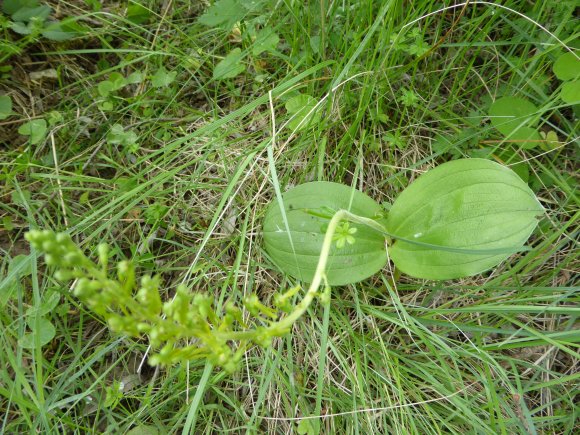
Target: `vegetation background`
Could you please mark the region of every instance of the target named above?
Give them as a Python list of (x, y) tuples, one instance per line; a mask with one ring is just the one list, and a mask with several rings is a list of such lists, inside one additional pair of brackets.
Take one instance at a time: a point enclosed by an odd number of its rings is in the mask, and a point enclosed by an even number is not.
[[(0, 22), (0, 432), (9, 433), (276, 433), (476, 433), (571, 434), (578, 430), (578, 255), (578, 107), (577, 56), (567, 54), (572, 66), (554, 67), (560, 57), (579, 48), (576, 1), (468, 1), (461, 3), (434, 1), (368, 0), (68, 1), (4, 0)], [(160, 273), (168, 299), (182, 281), (192, 289), (236, 300), (254, 290), (267, 302), (275, 292), (292, 284), (275, 270), (261, 246), (260, 224), (277, 183), (282, 189), (314, 179), (353, 184), (388, 208), (398, 193), (425, 169), (459, 157), (484, 157), (509, 165), (533, 188), (547, 211), (530, 241), (532, 251), (515, 255), (491, 272), (461, 281), (433, 282), (404, 278), (392, 283), (390, 268), (362, 283), (334, 289), (329, 310), (315, 304), (290, 334), (266, 351), (254, 348), (245, 355), (242, 369), (231, 376), (198, 361), (159, 370), (146, 365), (147, 342), (117, 336), (70, 294), (22, 238), (30, 227), (68, 231), (93, 259), (98, 242), (109, 242), (115, 259), (133, 259), (141, 273)], [(501, 97), (514, 97), (506, 110), (524, 118), (531, 136), (523, 139), (497, 128), (489, 109)]]

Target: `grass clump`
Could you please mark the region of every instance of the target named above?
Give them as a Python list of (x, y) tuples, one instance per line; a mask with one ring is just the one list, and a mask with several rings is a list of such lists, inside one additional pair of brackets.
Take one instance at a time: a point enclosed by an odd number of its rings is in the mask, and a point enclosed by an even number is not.
[[(329, 433), (371, 432), (398, 433), (574, 433), (576, 421), (575, 387), (578, 381), (577, 282), (577, 192), (578, 104), (568, 96), (572, 79), (559, 79), (553, 65), (566, 53), (576, 53), (577, 32), (571, 3), (508, 1), (500, 5), (476, 1), (449, 7), (427, 0), (407, 5), (387, 1), (295, 2), (224, 0), (216, 2), (148, 2), (126, 4), (111, 2), (39, 2), (52, 8), (43, 24), (58, 20), (73, 37), (58, 42), (38, 33), (29, 38), (12, 30), (13, 15), (2, 11), (0, 86), (0, 368), (0, 426), (6, 432), (125, 432), (137, 427), (165, 433), (223, 431)], [(331, 304), (311, 306), (290, 332), (266, 349), (251, 347), (239, 355), (242, 369), (231, 375), (194, 360), (159, 369), (147, 365), (149, 341), (115, 334), (72, 293), (77, 287), (65, 286), (24, 239), (24, 232), (42, 228), (67, 233), (88, 259), (100, 258), (99, 243), (109, 244), (107, 275), (113, 277), (112, 263), (128, 261), (140, 275), (162, 276), (161, 303), (169, 302), (180, 287), (210, 295), (218, 306), (256, 294), (269, 306), (278, 290), (297, 284), (279, 273), (264, 250), (260, 230), (268, 203), (286, 188), (309, 181), (335, 181), (364, 191), (387, 210), (394, 199), (418, 174), (431, 167), (463, 157), (487, 158), (510, 166), (532, 188), (547, 212), (530, 240), (531, 250), (514, 255), (492, 271), (471, 278), (437, 282), (395, 276), (390, 264), (372, 278), (333, 290)], [(491, 108), (496, 101), (510, 96), (536, 109), (520, 114), (521, 123), (503, 123)], [(220, 16), (226, 2), (233, 14)], [(248, 310), (242, 309), (242, 322), (250, 321)]]

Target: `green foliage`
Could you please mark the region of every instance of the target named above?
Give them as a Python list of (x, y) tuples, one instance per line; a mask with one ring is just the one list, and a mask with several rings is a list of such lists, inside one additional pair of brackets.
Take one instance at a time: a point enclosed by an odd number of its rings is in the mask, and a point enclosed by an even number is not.
[(301, 130), (306, 128), (310, 125), (319, 122), (321, 116), (319, 111), (316, 106), (317, 102), (312, 96), (305, 94), (299, 94), (287, 100), (285, 107), (288, 113), (291, 117), (287, 126), (292, 130)]
[(563, 83), (560, 95), (561, 99), (565, 102), (569, 104), (578, 104), (580, 101), (580, 80), (573, 80), (575, 81), (570, 81)]
[(36, 119), (28, 122), (20, 126), (18, 130), (18, 133), (25, 136), (28, 136), (30, 144), (34, 145), (40, 143), (45, 137), (47, 130), (47, 124), (46, 120), (42, 119)]
[(390, 258), (401, 271), (414, 277), (430, 279), (451, 279), (474, 275), (490, 269), (521, 248), (536, 226), (543, 209), (531, 190), (513, 171), (492, 161), (479, 159), (463, 159), (446, 163), (422, 175), (400, 194), (390, 209), (386, 226), (389, 233), (399, 238), (389, 249)]
[(492, 125), (509, 140), (515, 142), (522, 147), (527, 149), (536, 147), (541, 143), (541, 136), (535, 128), (538, 122), (538, 110), (536, 106), (528, 100), (517, 97), (501, 97), (494, 102), (489, 109), (489, 113)]
[(390, 42), (395, 50), (399, 50), (416, 57), (421, 57), (429, 51), (430, 47), (424, 40), (420, 28), (414, 28), (407, 34), (403, 36), (399, 34), (392, 37)]
[[(277, 310), (267, 307), (253, 294), (245, 298), (243, 305), (260, 325), (250, 330), (242, 315), (242, 310), (231, 301), (218, 309), (210, 295), (192, 292), (181, 284), (170, 301), (162, 302), (160, 292), (161, 280), (159, 276), (144, 275), (137, 281), (134, 265), (128, 261), (119, 262), (116, 266), (116, 276), (109, 276), (109, 247), (105, 243), (98, 246), (98, 264), (91, 261), (66, 233), (34, 230), (26, 233), (26, 238), (34, 249), (44, 252), (46, 265), (55, 268), (55, 277), (62, 281), (75, 280), (74, 294), (92, 310), (105, 319), (112, 331), (135, 337), (147, 335), (151, 344), (158, 351), (148, 361), (153, 365), (167, 365), (195, 359), (206, 359), (230, 372), (236, 370), (245, 351), (251, 343), (268, 348), (273, 338), (287, 334), (295, 320), (301, 316), (314, 298), (319, 297), (328, 302), (329, 298), (327, 286), (323, 292), (317, 292), (317, 287), (306, 294), (302, 303), (292, 308), (289, 301), (301, 288), (296, 287), (276, 296)], [(53, 338), (55, 329), (41, 318), (34, 323), (44, 328), (40, 336), (33, 331), (30, 338), (25, 337), (24, 346), (40, 340), (41, 346)]]
[(277, 46), (280, 40), (279, 36), (271, 29), (267, 28), (262, 30), (257, 34), (256, 39), (252, 47), (252, 55), (257, 56), (267, 51), (271, 52), (275, 52)]
[[(468, 276), (488, 270), (521, 248), (537, 224), (536, 216), (544, 211), (531, 191), (514, 172), (493, 162), (479, 159), (468, 159), (446, 163), (420, 177), (400, 195), (391, 208), (385, 222), (380, 205), (361, 192), (340, 184), (327, 182), (306, 183), (290, 190), (282, 196), (282, 202), (274, 201), (268, 209), (263, 230), (266, 250), (282, 270), (299, 280), (311, 283), (302, 301), (293, 307), (291, 300), (300, 290), (298, 286), (274, 297), (275, 309), (266, 306), (253, 294), (244, 299), (243, 305), (261, 326), (251, 329), (243, 319), (241, 310), (231, 301), (218, 308), (210, 295), (192, 293), (183, 285), (179, 286), (173, 298), (163, 304), (160, 292), (160, 277), (143, 276), (138, 286), (133, 264), (124, 260), (118, 264), (116, 278), (109, 277), (107, 244), (98, 245), (99, 264), (95, 264), (75, 245), (67, 234), (58, 234), (48, 231), (31, 231), (25, 235), (34, 248), (45, 252), (46, 265), (57, 268), (55, 275), (60, 281), (76, 280), (75, 295), (106, 320), (112, 330), (135, 337), (146, 334), (158, 353), (149, 360), (153, 364), (171, 364), (196, 358), (205, 358), (229, 371), (234, 371), (250, 342), (267, 348), (273, 337), (285, 335), (316, 297), (324, 303), (330, 302), (330, 285), (342, 285), (363, 280), (380, 270), (386, 264), (385, 234), (395, 239), (389, 250), (391, 259), (399, 269), (412, 276), (431, 279), (448, 279)], [(53, 338), (55, 332), (47, 327), (41, 341), (45, 344)]]
[(164, 69), (166, 68), (160, 67), (156, 72), (151, 78), (151, 83), (154, 88), (161, 88), (168, 87), (175, 79), (177, 75), (177, 71), (171, 71), (169, 72)]
[(233, 78), (237, 76), (245, 71), (245, 67), (242, 61), (243, 57), (242, 53), (240, 48), (235, 48), (226, 55), (224, 59), (217, 63), (214, 69), (213, 74), (213, 78), (216, 80), (221, 80), (226, 79)]
[[(339, 210), (343, 209), (359, 216), (377, 220), (382, 218), (383, 212), (379, 204), (358, 190), (337, 183), (325, 182), (312, 182), (300, 185), (284, 193), (282, 197), (283, 211), (279, 202), (275, 201), (269, 206), (263, 225), (264, 244), (267, 251), (274, 262), (287, 274), (302, 281), (311, 282), (315, 274), (316, 266), (330, 218)], [(332, 247), (326, 275), (330, 285), (341, 285), (359, 281), (371, 276), (380, 270), (386, 262), (386, 253), (384, 247), (384, 235), (364, 225), (354, 224), (350, 228), (341, 226), (335, 235), (337, 244)]]
[[(414, 277), (430, 279), (451, 279), (474, 275), (492, 268), (521, 248), (537, 224), (536, 217), (542, 213), (543, 209), (528, 186), (511, 170), (491, 161), (479, 159), (463, 159), (444, 164), (421, 176), (399, 196), (389, 211), (388, 218), (382, 228), (344, 225), (338, 226), (333, 239), (337, 241), (337, 247), (330, 251), (329, 265), (327, 270), (328, 282), (333, 285), (352, 283), (369, 277), (384, 266), (386, 258), (383, 239), (386, 234), (395, 239), (388, 251), (390, 258), (401, 271)], [(273, 260), (285, 273), (309, 283), (315, 275), (315, 259), (321, 249), (325, 231), (325, 223), (337, 210), (344, 209), (353, 214), (371, 219), (381, 226), (381, 207), (361, 192), (338, 184), (325, 182), (305, 183), (289, 191), (282, 196), (284, 212), (277, 201), (270, 206), (264, 224), (264, 239), (266, 248)]]
[(48, 39), (58, 41), (62, 41), (70, 39), (74, 37), (76, 33), (65, 30), (58, 21), (47, 21), (53, 10), (48, 6), (42, 4), (37, 0), (28, 0), (24, 1), (12, 0), (5, 0), (3, 7), (3, 12), (11, 16), (12, 22), (11, 29), (18, 34), (35, 36), (41, 35)]
[(26, 256), (22, 255), (18, 255), (11, 259), (8, 269), (8, 276), (4, 286), (0, 287), (0, 307), (3, 307), (9, 301), (12, 296), (21, 285), (22, 279), (32, 274), (31, 266)]
[(408, 107), (412, 107), (416, 106), (419, 100), (419, 96), (411, 89), (403, 89), (402, 94), (399, 99), (403, 105), (403, 106)]
[(577, 54), (570, 52), (566, 52), (557, 59), (554, 63), (553, 67), (553, 71), (557, 78), (563, 81), (573, 80), (580, 77), (580, 60)]
[(122, 125), (118, 124), (114, 124), (111, 129), (107, 135), (107, 139), (108, 143), (115, 145), (120, 145), (122, 146), (131, 152), (136, 152), (139, 146), (138, 143), (138, 136), (134, 131), (130, 130), (126, 130)]
[[(211, 27), (197, 20), (218, 1), (169, 2), (39, 1), (53, 7), (63, 29), (83, 37), (55, 44), (41, 34), (21, 35), (13, 31), (11, 15), (0, 12), (0, 94), (11, 95), (15, 114), (0, 123), (0, 306), (0, 400), (5, 433), (145, 433), (151, 424), (153, 433), (253, 432), (372, 433), (573, 433), (576, 426), (574, 395), (578, 377), (570, 374), (570, 361), (577, 357), (575, 282), (578, 196), (574, 158), (580, 106), (560, 99), (566, 84), (551, 71), (560, 54), (577, 49), (577, 7), (574, 1), (541, 2), (508, 0), (444, 10), (445, 2), (234, 0), (244, 17)], [(69, 290), (75, 281), (61, 282), (21, 237), (28, 228), (68, 228), (87, 256), (96, 261), (96, 242), (104, 239), (111, 244), (109, 275), (116, 279), (115, 262), (131, 258), (138, 276), (160, 274), (161, 301), (171, 301), (179, 282), (214, 298), (214, 310), (222, 317), (227, 301), (239, 306), (249, 329), (269, 324), (250, 315), (242, 300), (254, 288), (266, 308), (247, 298), (253, 310), (279, 309), (281, 319), (290, 314), (305, 294), (301, 287), (282, 294), (296, 279), (279, 271), (261, 245), (261, 223), (272, 192), (268, 177), (282, 189), (312, 180), (331, 180), (361, 189), (388, 210), (396, 197), (426, 166), (474, 156), (498, 161), (526, 180), (548, 210), (533, 234), (533, 249), (514, 256), (484, 275), (443, 283), (388, 275), (387, 268), (371, 278), (332, 292), (332, 306), (310, 305), (307, 317), (295, 322), (289, 335), (264, 350), (250, 343), (242, 359), (243, 369), (232, 377), (211, 368), (204, 358), (170, 367), (140, 367), (150, 338), (145, 333), (134, 340), (106, 331), (106, 324)], [(528, 150), (493, 127), (488, 117), (492, 99), (514, 95), (536, 104), (540, 145)], [(299, 92), (321, 103), (320, 120), (293, 134), (285, 103)], [(33, 315), (51, 321), (57, 333), (43, 346), (24, 350), (18, 341), (33, 331)], [(240, 49), (245, 70), (234, 78), (213, 80), (213, 67), (236, 47)], [(16, 129), (36, 116), (46, 120), (52, 137), (32, 146)], [(344, 241), (343, 251), (361, 243), (358, 223), (345, 218), (338, 223), (330, 247)], [(105, 139), (114, 123), (138, 135), (136, 152)], [(128, 83), (104, 97), (98, 91), (99, 81), (108, 81), (113, 71), (120, 73)], [(161, 68), (179, 74), (168, 87), (154, 88), (151, 78)], [(273, 120), (277, 126), (272, 160), (265, 159)], [(403, 106), (403, 90), (412, 89), (419, 98), (415, 105)], [(331, 292), (322, 282), (317, 301), (328, 303)], [(136, 4), (152, 12), (143, 25)], [(330, 226), (331, 210), (324, 211), (323, 230)], [(85, 23), (89, 30), (76, 30), (72, 23)]]
[(111, 94), (123, 88), (127, 83), (127, 82), (123, 75), (117, 72), (110, 73), (109, 79), (99, 82), (97, 88), (100, 96), (107, 98)]
[(200, 23), (209, 27), (219, 27), (225, 30), (231, 30), (236, 23), (242, 19), (243, 19), (247, 12), (247, 9), (243, 6), (243, 2), (236, 0), (218, 0), (211, 6), (207, 10), (204, 14), (200, 16), (198, 20)]
[(580, 59), (576, 53), (566, 52), (556, 60), (553, 66), (553, 71), (557, 78), (564, 82), (561, 87), (560, 97), (565, 103), (572, 104), (578, 104), (580, 101)]
[(136, 24), (144, 24), (149, 20), (152, 15), (152, 11), (141, 4), (134, 2), (130, 2), (127, 8), (127, 19)]
[(32, 349), (38, 346), (41, 347), (49, 343), (54, 337), (56, 333), (54, 325), (48, 320), (45, 318), (41, 317), (37, 319), (32, 318), (28, 323), (31, 332), (26, 333), (19, 342), (19, 343), (23, 348)]
[(3, 120), (12, 115), (12, 101), (10, 97), (11, 96), (4, 95), (0, 96), (0, 120)]

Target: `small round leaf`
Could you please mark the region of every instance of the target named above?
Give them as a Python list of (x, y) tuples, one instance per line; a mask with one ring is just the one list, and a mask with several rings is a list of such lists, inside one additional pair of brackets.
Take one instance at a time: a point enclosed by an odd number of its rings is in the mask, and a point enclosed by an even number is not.
[(576, 54), (570, 52), (566, 52), (557, 59), (554, 64), (553, 69), (554, 73), (558, 79), (565, 81), (574, 79), (580, 76), (580, 60)]
[(576, 104), (580, 102), (580, 80), (576, 80), (567, 82), (562, 85), (561, 93), (560, 95), (563, 101), (570, 104)]
[(489, 112), (492, 125), (499, 131), (506, 136), (508, 136), (523, 126), (532, 127), (538, 122), (532, 118), (538, 110), (536, 106), (526, 99), (515, 97), (503, 97), (497, 99), (491, 106)]
[(452, 279), (474, 275), (490, 269), (522, 247), (537, 225), (537, 216), (542, 214), (543, 208), (525, 182), (513, 171), (497, 163), (483, 159), (461, 159), (443, 164), (422, 175), (400, 194), (391, 208), (387, 221), (387, 232), (405, 240), (396, 240), (389, 249), (390, 258), (401, 271), (413, 277), (429, 279)]
[(17, 132), (22, 135), (29, 136), (29, 140), (32, 145), (36, 144), (42, 141), (45, 137), (47, 129), (47, 124), (46, 120), (42, 119), (36, 119), (28, 122), (20, 126)]
[(19, 343), (23, 348), (31, 349), (35, 348), (37, 344), (41, 347), (49, 343), (54, 337), (56, 333), (55, 327), (53, 325), (50, 321), (44, 318), (40, 318), (37, 325), (33, 319), (28, 325), (33, 328), (33, 332), (28, 333), (23, 336)]
[[(345, 185), (329, 182), (310, 182), (298, 186), (286, 192), (282, 196), (285, 219), (279, 202), (275, 200), (268, 208), (263, 227), (265, 247), (271, 258), (283, 272), (301, 281), (310, 282), (314, 276), (327, 226), (334, 211), (344, 209), (360, 216), (371, 218), (380, 218), (382, 211), (381, 206), (365, 194)], [(368, 227), (351, 223), (349, 227), (357, 229), (354, 234), (355, 242), (339, 248), (333, 243), (326, 272), (330, 285), (343, 285), (360, 281), (371, 276), (380, 270), (386, 263), (386, 254), (384, 236)], [(288, 233), (285, 221), (288, 225)]]

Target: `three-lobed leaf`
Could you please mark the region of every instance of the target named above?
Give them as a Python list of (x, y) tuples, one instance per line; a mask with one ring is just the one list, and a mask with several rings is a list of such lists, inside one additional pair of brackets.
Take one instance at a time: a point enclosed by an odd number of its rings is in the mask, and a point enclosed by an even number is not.
[(390, 258), (401, 271), (413, 277), (440, 280), (471, 276), (491, 269), (523, 246), (537, 224), (537, 216), (543, 213), (543, 208), (525, 182), (515, 173), (506, 167), (489, 160), (479, 159), (461, 159), (443, 164), (422, 175), (400, 194), (390, 210), (387, 221), (387, 229), (390, 234), (406, 240), (395, 240), (389, 250)]
[[(287, 274), (302, 281), (310, 282), (314, 276), (327, 226), (332, 213), (328, 216), (330, 210), (344, 209), (363, 217), (375, 218), (381, 215), (382, 211), (380, 205), (363, 193), (345, 185), (329, 182), (310, 182), (298, 186), (282, 194), (283, 211), (278, 200), (273, 201), (268, 209), (263, 227), (265, 247), (272, 260)], [(350, 228), (356, 228), (355, 244), (347, 244), (342, 248), (338, 248), (334, 242), (330, 252), (326, 274), (330, 285), (342, 285), (356, 282), (372, 276), (386, 264), (386, 256), (384, 236), (378, 232), (362, 225), (350, 224)]]
[(36, 119), (28, 122), (20, 126), (17, 132), (22, 135), (29, 136), (29, 140), (32, 145), (36, 144), (42, 141), (46, 135), (47, 129), (47, 124), (46, 120), (42, 119)]

